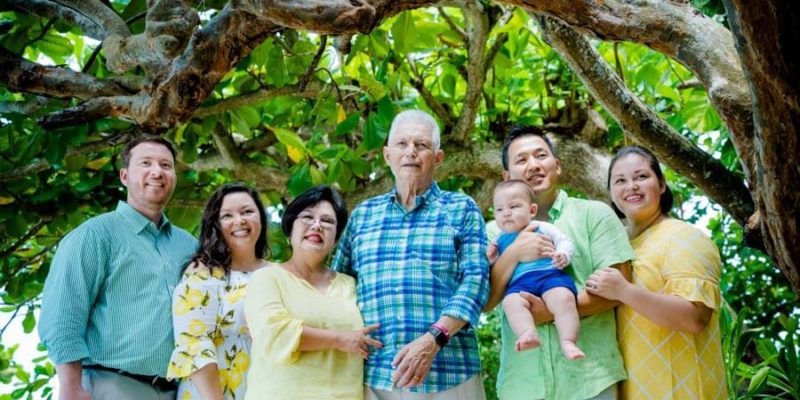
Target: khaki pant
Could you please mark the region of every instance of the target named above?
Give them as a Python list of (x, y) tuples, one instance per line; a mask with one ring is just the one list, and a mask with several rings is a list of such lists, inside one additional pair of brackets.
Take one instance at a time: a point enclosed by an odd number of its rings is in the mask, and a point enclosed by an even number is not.
[(176, 391), (162, 392), (147, 384), (109, 371), (105, 371), (84, 369), (82, 377), (82, 386), (91, 396), (92, 400), (174, 400), (176, 396)]
[(377, 389), (365, 386), (365, 400), (485, 400), (485, 391), (481, 375), (477, 374), (463, 383), (444, 391), (436, 393), (415, 393), (404, 391), (392, 391)]

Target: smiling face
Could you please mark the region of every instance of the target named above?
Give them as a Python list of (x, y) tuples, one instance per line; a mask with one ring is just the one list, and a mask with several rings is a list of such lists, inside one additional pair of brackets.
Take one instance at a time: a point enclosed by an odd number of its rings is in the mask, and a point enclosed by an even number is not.
[(619, 210), (632, 222), (646, 221), (661, 213), (660, 202), (661, 195), (666, 189), (665, 183), (659, 180), (646, 158), (638, 154), (632, 153), (619, 158), (616, 162), (610, 172), (610, 189), (611, 199)]
[(518, 232), (527, 226), (536, 214), (537, 210), (537, 205), (531, 201), (530, 194), (526, 191), (514, 186), (499, 188), (495, 190), (493, 202), (495, 219), (498, 226), (503, 232), (507, 233)]
[(247, 192), (234, 192), (228, 194), (223, 198), (218, 218), (223, 237), (226, 242), (231, 249), (254, 249), (261, 233), (261, 216), (258, 208), (252, 197)]
[(336, 233), (337, 221), (335, 212), (333, 206), (327, 201), (322, 201), (305, 209), (298, 214), (293, 224), (290, 239), (293, 251), (296, 252), (301, 250), (315, 252), (326, 255), (332, 251), (336, 241)]
[(169, 200), (174, 190), (176, 182), (176, 174), (174, 168), (174, 160), (170, 151), (164, 145), (153, 142), (142, 142), (131, 149), (129, 165), (120, 170), (120, 179), (123, 185), (127, 187), (127, 203), (141, 212), (148, 211), (156, 211), (161, 212)]
[(525, 181), (540, 198), (548, 198), (556, 192), (558, 179), (561, 173), (560, 161), (553, 155), (543, 138), (533, 135), (519, 137), (508, 146), (508, 170), (503, 172), (504, 179), (517, 179)]
[(427, 187), (432, 183), (435, 167), (441, 164), (444, 155), (442, 151), (434, 148), (434, 144), (430, 127), (424, 124), (408, 121), (397, 127), (397, 131), (390, 138), (384, 149), (384, 157), (392, 172), (398, 182), (413, 182), (422, 187)]

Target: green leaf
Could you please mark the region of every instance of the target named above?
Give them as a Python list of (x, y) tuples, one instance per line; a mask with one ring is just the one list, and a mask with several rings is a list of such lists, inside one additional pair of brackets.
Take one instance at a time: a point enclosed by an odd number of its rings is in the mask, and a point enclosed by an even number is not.
[(80, 171), (86, 163), (87, 159), (84, 155), (76, 155), (70, 156), (65, 158), (64, 163), (67, 170), (72, 171)]
[(305, 152), (307, 152), (304, 141), (294, 132), (286, 129), (273, 126), (268, 126), (274, 133), (279, 142), (283, 143), (286, 147), (292, 147), (303, 150)]
[(291, 196), (296, 197), (312, 186), (312, 182), (310, 174), (310, 167), (307, 162), (299, 165), (299, 167), (289, 180), (287, 186), (289, 192)]
[(265, 61), (267, 72), (266, 70), (267, 82), (272, 84), (277, 87), (283, 87), (288, 81), (288, 77), (282, 49), (278, 46), (274, 46), (269, 49), (268, 57)]
[(53, 140), (51, 140), (45, 151), (45, 158), (47, 161), (55, 166), (61, 166), (61, 163), (66, 153), (67, 149), (65, 144), (61, 143), (57, 143)]
[(349, 116), (344, 120), (337, 125), (334, 131), (334, 135), (337, 137), (345, 134), (350, 132), (357, 127), (361, 116), (359, 113), (354, 113)]
[(235, 111), (249, 127), (253, 127), (258, 126), (261, 122), (261, 115), (259, 111), (256, 107), (250, 106), (241, 106), (235, 110)]
[(413, 17), (411, 11), (405, 11), (400, 14), (391, 28), (392, 38), (394, 42), (394, 47), (397, 52), (404, 54), (411, 52), (414, 45), (415, 31)]
[(319, 158), (331, 160), (335, 160), (340, 158), (346, 154), (349, 149), (346, 145), (340, 144), (335, 144), (328, 147), (322, 147), (317, 151), (315, 150), (314, 158)]
[(102, 176), (100, 173), (96, 173), (89, 176), (82, 178), (78, 183), (73, 186), (74, 190), (79, 193), (87, 193), (97, 187), (102, 181)]
[(364, 131), (364, 145), (367, 150), (373, 150), (382, 147), (388, 135), (388, 129), (386, 129), (382, 120), (376, 113), (370, 113), (365, 124)]
[(378, 115), (382, 124), (384, 128), (388, 131), (395, 116), (396, 115), (394, 106), (391, 100), (388, 95), (381, 98), (378, 102)]
[(770, 371), (770, 366), (765, 366), (758, 370), (751, 380), (747, 390), (748, 394), (752, 395), (760, 393), (763, 389)]
[(442, 78), (441, 82), (442, 90), (446, 93), (451, 97), (455, 97), (455, 93), (456, 81), (455, 77), (450, 73), (446, 73)]
[(22, 323), (23, 329), (25, 333), (31, 333), (33, 330), (36, 324), (36, 320), (33, 311), (29, 309), (29, 310), (24, 319)]

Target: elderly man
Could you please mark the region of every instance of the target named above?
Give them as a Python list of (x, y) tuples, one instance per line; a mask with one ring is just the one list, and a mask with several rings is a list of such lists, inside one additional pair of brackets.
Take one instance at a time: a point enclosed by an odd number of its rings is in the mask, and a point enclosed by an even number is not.
[(175, 187), (175, 150), (170, 142), (158, 136), (143, 136), (123, 147), (120, 181), (127, 189), (127, 201), (118, 203), (116, 210), (90, 219), (65, 236), (59, 245), (44, 286), (39, 333), (57, 369), (62, 399), (123, 400), (174, 399), (176, 384), (164, 378), (174, 345), (171, 317), (171, 295), (179, 279), (181, 269), (197, 246), (197, 241), (187, 232), (171, 224), (163, 213)]
[[(579, 291), (577, 298), (578, 311), (582, 317), (578, 346), (587, 354), (583, 360), (567, 360), (561, 353), (558, 334), (552, 323), (539, 327), (541, 347), (536, 350), (521, 353), (514, 350), (516, 338), (507, 321), (503, 317), (501, 363), (497, 384), (499, 398), (506, 400), (556, 399), (616, 399), (616, 383), (627, 378), (616, 340), (616, 326), (613, 308), (617, 303), (600, 297), (589, 295), (583, 290), (586, 279), (596, 270), (604, 268), (618, 268), (630, 278), (630, 261), (634, 256), (624, 228), (610, 207), (604, 203), (570, 197), (557, 187), (561, 166), (550, 140), (537, 127), (521, 126), (510, 130), (502, 148), (503, 178), (525, 180), (537, 195), (539, 210), (535, 219), (553, 223), (572, 239), (575, 249), (571, 264), (565, 270), (574, 279)], [(491, 270), (491, 296), (486, 308), (491, 311), (502, 298), (516, 265), (520, 262), (541, 258), (543, 253), (553, 252), (553, 244), (541, 235), (532, 232), (532, 227), (520, 233), (517, 239), (495, 263)], [(554, 319), (540, 300), (530, 295), (533, 311), (537, 325)], [(501, 232), (494, 221), (486, 226), (490, 241)]]
[(396, 115), (383, 154), (395, 178), (395, 187), (391, 192), (365, 201), (356, 208), (342, 237), (334, 263), (334, 269), (356, 277), (358, 303), (366, 324), (381, 323), (375, 337), (385, 345), (382, 349), (374, 349), (365, 366), (365, 399), (484, 399), (484, 394), (475, 327), (488, 294), (488, 270), (485, 255), (486, 242), (481, 212), (473, 200), (462, 194), (442, 191), (434, 180), (434, 171), (443, 161), (438, 124), (429, 114), (416, 110), (408, 110)]

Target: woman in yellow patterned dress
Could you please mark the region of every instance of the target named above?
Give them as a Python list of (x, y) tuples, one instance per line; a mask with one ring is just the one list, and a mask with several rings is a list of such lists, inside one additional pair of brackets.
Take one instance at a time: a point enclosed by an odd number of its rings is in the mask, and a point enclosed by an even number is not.
[(727, 399), (718, 316), (721, 300), (719, 285), (721, 263), (717, 247), (703, 232), (682, 221), (669, 217), (673, 199), (657, 160), (649, 150), (638, 146), (629, 146), (619, 150), (610, 164), (608, 186), (613, 207), (621, 217), (626, 219), (629, 237), (637, 258), (633, 271), (633, 283), (627, 282), (616, 270), (610, 269), (595, 272), (586, 282), (587, 292), (621, 302), (617, 316), (619, 341), (628, 376), (622, 385), (622, 399)]
[(168, 378), (182, 378), (177, 395), (178, 400), (199, 399), (210, 400), (243, 399), (246, 388), (245, 378), (250, 361), (251, 341), (244, 317), (244, 300), (251, 273), (266, 264), (264, 259), (267, 251), (266, 214), (257, 193), (239, 182), (221, 186), (209, 199), (202, 218), (199, 248), (188, 265), (181, 281), (174, 291), (173, 304), (173, 321), (176, 346), (168, 367)]

